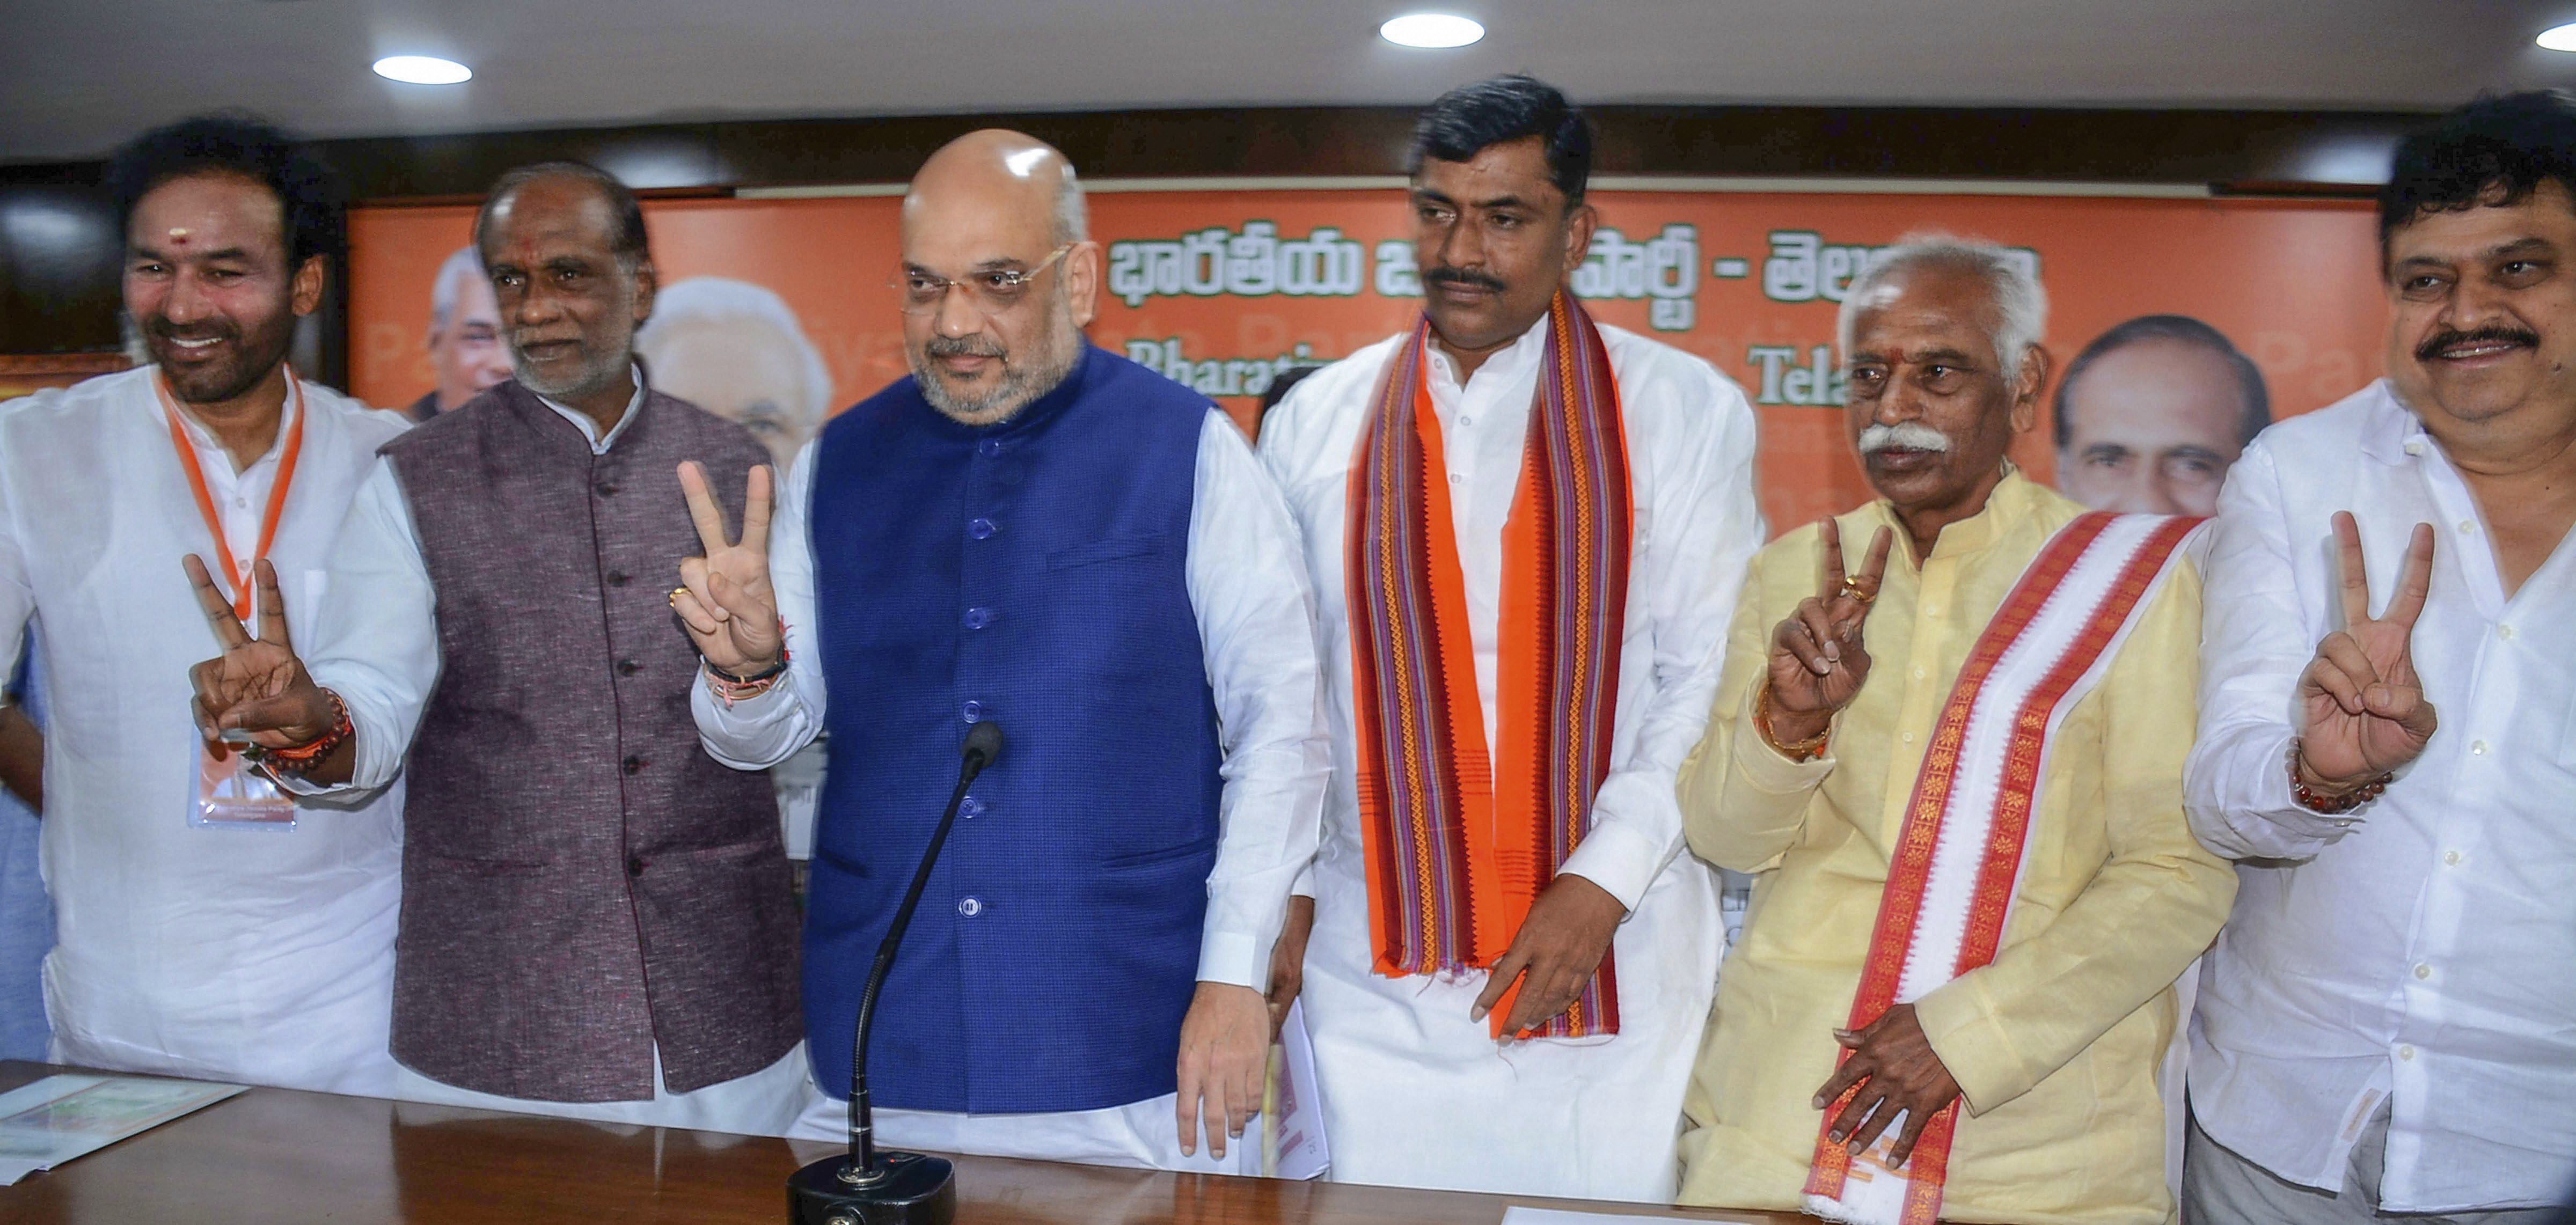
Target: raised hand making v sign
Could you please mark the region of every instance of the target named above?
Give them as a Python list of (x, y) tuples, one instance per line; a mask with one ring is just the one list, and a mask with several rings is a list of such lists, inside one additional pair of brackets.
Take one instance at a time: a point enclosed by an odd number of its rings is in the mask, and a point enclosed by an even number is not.
[(784, 632), (770, 578), (768, 535), (772, 509), (772, 470), (766, 465), (753, 467), (748, 474), (741, 539), (728, 542), (723, 515), (699, 463), (679, 464), (678, 473), (689, 511), (706, 553), (681, 561), (682, 586), (671, 592), (671, 601), (708, 666), (722, 680), (740, 684), (761, 683), (779, 674), (785, 665)]
[(2340, 594), (2345, 628), (2323, 637), (2299, 684), (2304, 726), (2296, 741), (2292, 766), (2304, 803), (2327, 810), (2347, 809), (2385, 785), (2391, 773), (2420, 756), (2437, 727), (2436, 709), (2425, 697), (2411, 659), (2411, 635), (2428, 593), (2435, 533), (2429, 523), (2415, 525), (2391, 601), (2379, 616), (2372, 617), (2370, 586), (2358, 527), (2350, 512), (2338, 512), (2331, 518), (2340, 553)]
[(278, 580), (273, 566), (265, 557), (253, 563), (258, 607), (258, 634), (254, 638), (243, 627), (232, 600), (219, 591), (202, 559), (190, 553), (182, 564), (224, 653), (191, 668), (194, 718), (214, 755), (224, 755), (227, 734), (245, 735), (267, 761), (323, 785), (347, 780), (350, 771), (352, 738), (345, 713), (335, 697), (316, 683), (294, 651)]
[(1838, 524), (1828, 517), (1818, 524), (1825, 562), (1818, 595), (1805, 600), (1776, 629), (1769, 658), (1766, 689), (1761, 696), (1761, 734), (1787, 755), (1803, 760), (1820, 754), (1833, 717), (1857, 696), (1867, 678), (1871, 663), (1862, 632), (1871, 606), (1881, 589), (1894, 533), (1883, 526), (1876, 534), (1858, 575), (1847, 574)]

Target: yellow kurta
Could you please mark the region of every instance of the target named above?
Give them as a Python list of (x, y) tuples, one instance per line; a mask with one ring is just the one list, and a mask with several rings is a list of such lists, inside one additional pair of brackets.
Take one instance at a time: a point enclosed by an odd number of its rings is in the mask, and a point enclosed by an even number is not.
[[(2236, 885), (2228, 865), (2196, 843), (2183, 818), (2181, 770), (2194, 735), (2200, 586), (2185, 561), (2151, 600), (2098, 686), (2072, 707), (2052, 741), (2016, 905), (1994, 962), (1926, 995), (1915, 1006), (1929, 1039), (1967, 1098), (1948, 1171), (1943, 1217), (1966, 1221), (2128, 1223), (2170, 1219), (2157, 1069), (2176, 1022), (2171, 984), (2222, 926)], [(1977, 516), (1949, 526), (1918, 570), (1889, 506), (1875, 502), (1838, 519), (1854, 568), (1882, 524), (1899, 540), (1864, 632), (1873, 668), (1858, 698), (1837, 718), (1826, 758), (1793, 764), (1750, 728), (1775, 626), (1817, 590), (1822, 555), (1814, 526), (1790, 533), (1757, 555), (1732, 628), (1727, 665), (1708, 731), (1679, 776), (1690, 845), (1710, 862), (1762, 874), (1742, 938), (1725, 961), (1711, 1023), (1685, 1104), (1683, 1202), (1768, 1209), (1797, 1207), (1823, 1117), (1810, 1100), (1836, 1066), (1832, 1030), (1847, 1022), (1910, 794), (1932, 729), (1973, 643), (2046, 540), (2084, 508), (2013, 473)]]

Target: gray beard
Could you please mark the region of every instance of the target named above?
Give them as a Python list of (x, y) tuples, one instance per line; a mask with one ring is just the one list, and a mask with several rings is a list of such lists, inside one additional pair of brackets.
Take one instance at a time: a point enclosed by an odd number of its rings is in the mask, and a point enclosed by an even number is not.
[(908, 345), (905, 353), (917, 386), (934, 409), (951, 419), (968, 426), (983, 427), (1006, 421), (1062, 384), (1069, 375), (1081, 352), (1081, 333), (1073, 325), (1069, 310), (1060, 301), (1051, 319), (1046, 351), (1024, 366), (1004, 357), (1004, 375), (998, 386), (981, 396), (958, 396), (929, 369), (927, 356)]
[(631, 355), (621, 353), (613, 360), (601, 361), (558, 383), (549, 383), (538, 377), (518, 360), (514, 351), (512, 364), (514, 377), (524, 387), (540, 396), (560, 402), (582, 397), (612, 385), (627, 371), (632, 363)]

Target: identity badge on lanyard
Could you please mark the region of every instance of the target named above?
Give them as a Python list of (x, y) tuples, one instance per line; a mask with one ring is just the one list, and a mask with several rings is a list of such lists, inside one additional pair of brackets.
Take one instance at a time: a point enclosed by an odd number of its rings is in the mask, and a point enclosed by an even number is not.
[[(301, 383), (289, 367), (284, 371), (292, 402), (293, 420), (261, 521), (253, 553), (248, 559), (236, 559), (194, 445), (158, 371), (153, 376), (177, 455), (213, 543), (215, 565), (208, 568), (230, 584), (234, 614), (248, 627), (255, 613), (253, 566), (270, 551), (297, 470), (307, 413)], [(197, 782), (189, 822), (192, 827), (289, 831), (295, 827), (296, 802), (265, 774), (252, 768), (238, 750), (218, 758), (200, 742), (196, 772)]]

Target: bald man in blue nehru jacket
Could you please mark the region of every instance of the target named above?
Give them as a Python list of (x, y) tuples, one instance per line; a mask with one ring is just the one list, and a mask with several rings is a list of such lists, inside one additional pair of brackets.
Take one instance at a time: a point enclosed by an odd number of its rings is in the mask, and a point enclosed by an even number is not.
[(827, 727), (829, 764), (815, 840), (805, 978), (810, 1047), (822, 1090), (799, 1133), (841, 1136), (860, 984), (950, 793), (965, 731), (984, 719), (1007, 726), (1009, 745), (969, 793), (876, 1013), (872, 1088), (879, 1139), (899, 1146), (1171, 1168), (1219, 1169), (1259, 1107), (1271, 1023), (1262, 994), (1291, 884), (1313, 852), (1326, 769), (1310, 608), (1289, 513), (1236, 427), (1206, 399), (1084, 339), (1101, 284), (1101, 248), (1086, 238), (1081, 187), (1059, 152), (1017, 133), (985, 131), (956, 140), (925, 163), (906, 196), (896, 293), (913, 374), (833, 419), (796, 461), (772, 538), (749, 530), (739, 543), (714, 532), (676, 599), (707, 661), (697, 714), (710, 752), (746, 769), (776, 763)]

